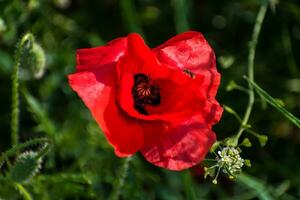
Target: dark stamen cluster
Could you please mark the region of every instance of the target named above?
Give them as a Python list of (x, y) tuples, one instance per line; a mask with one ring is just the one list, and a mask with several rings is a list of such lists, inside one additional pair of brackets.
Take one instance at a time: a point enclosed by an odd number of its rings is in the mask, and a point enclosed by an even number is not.
[(134, 85), (132, 89), (132, 93), (134, 100), (134, 107), (139, 113), (147, 115), (148, 113), (145, 108), (145, 105), (149, 105), (156, 106), (160, 104), (161, 97), (160, 96), (160, 91), (158, 85), (153, 82), (150, 78), (150, 77), (144, 74), (140, 73), (134, 75)]

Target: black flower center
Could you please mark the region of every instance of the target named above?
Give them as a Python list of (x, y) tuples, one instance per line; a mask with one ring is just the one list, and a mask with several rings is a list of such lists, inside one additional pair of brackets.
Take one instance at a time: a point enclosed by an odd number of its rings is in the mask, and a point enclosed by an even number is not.
[(160, 91), (158, 85), (153, 82), (150, 77), (144, 74), (140, 73), (134, 75), (134, 84), (132, 89), (132, 93), (134, 100), (134, 108), (140, 113), (145, 115), (149, 115), (145, 108), (145, 105), (150, 105), (155, 106), (159, 105), (161, 100)]

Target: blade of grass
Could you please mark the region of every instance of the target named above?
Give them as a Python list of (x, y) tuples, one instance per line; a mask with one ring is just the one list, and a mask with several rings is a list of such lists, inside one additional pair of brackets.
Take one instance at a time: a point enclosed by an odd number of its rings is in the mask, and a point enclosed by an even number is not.
[(122, 17), (124, 21), (123, 25), (124, 24), (125, 25), (129, 32), (136, 32), (140, 34), (145, 38), (145, 36), (138, 20), (139, 18), (137, 15), (133, 0), (121, 0), (120, 2), (120, 6)]
[(16, 188), (22, 196), (24, 199), (25, 200), (33, 200), (30, 194), (24, 186), (20, 184), (15, 182), (14, 184)]
[(260, 94), (266, 101), (268, 103), (280, 112), (291, 122), (299, 128), (300, 128), (300, 119), (298, 118), (288, 111), (277, 101), (264, 90), (253, 81), (246, 77), (246, 78), (248, 81), (252, 86), (258, 94)]
[(189, 10), (189, 0), (172, 0), (172, 3), (171, 1), (174, 11), (174, 21), (177, 34), (188, 30), (189, 28), (188, 16)]
[(122, 189), (124, 185), (125, 181), (125, 180), (127, 176), (129, 165), (132, 159), (132, 156), (125, 158), (122, 166), (121, 167), (118, 178), (117, 177), (116, 182), (111, 195), (109, 199), (112, 200), (116, 200), (120, 199)]
[(185, 171), (183, 175), (183, 179), (185, 188), (186, 199), (189, 200), (197, 200), (198, 198), (196, 196), (193, 180), (191, 175), (189, 171)]
[(37, 122), (42, 129), (44, 131), (51, 137), (53, 137), (55, 133), (55, 126), (52, 122), (47, 115), (47, 114), (40, 103), (39, 104), (38, 100), (33, 97), (26, 89), (27, 88), (22, 88), (22, 92), (28, 105), (28, 108), (35, 118)]
[(256, 192), (258, 198), (262, 200), (271, 200), (275, 199), (273, 198), (268, 190), (268, 189), (262, 181), (244, 173), (241, 173), (237, 178), (237, 180), (253, 190), (254, 191)]

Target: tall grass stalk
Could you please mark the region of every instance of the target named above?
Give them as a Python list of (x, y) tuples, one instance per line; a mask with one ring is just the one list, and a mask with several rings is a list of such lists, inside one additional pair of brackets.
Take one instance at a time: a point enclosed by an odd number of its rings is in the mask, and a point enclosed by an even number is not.
[(118, 200), (121, 194), (121, 191), (124, 185), (126, 177), (127, 177), (129, 165), (131, 160), (132, 160), (132, 156), (130, 156), (125, 159), (123, 164), (118, 175), (118, 179), (116, 180), (115, 187), (114, 187), (111, 195), (109, 199), (110, 200)]
[[(268, 5), (269, 4), (262, 4), (260, 7), (255, 23), (253, 31), (251, 40), (249, 44), (248, 65), (248, 76), (249, 80), (254, 82), (254, 62), (255, 58), (256, 48), (261, 30), (262, 25), (265, 17)], [(238, 133), (237, 133), (235, 141), (236, 145), (237, 145), (239, 139), (245, 129), (246, 126), (250, 117), (252, 111), (255, 98), (253, 86), (249, 83), (248, 86), (249, 90), (248, 94), (249, 94), (248, 100), (248, 104), (241, 123)]]

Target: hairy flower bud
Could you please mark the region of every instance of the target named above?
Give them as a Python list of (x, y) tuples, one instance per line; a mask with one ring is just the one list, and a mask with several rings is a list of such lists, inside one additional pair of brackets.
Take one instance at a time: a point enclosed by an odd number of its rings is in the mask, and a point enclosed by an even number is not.
[(19, 45), (20, 51), (20, 62), (21, 62), (20, 66), (21, 74), (21, 78), (26, 80), (27, 79), (35, 78), (38, 79), (42, 77), (44, 73), (46, 61), (46, 59), (44, 51), (40, 45), (35, 41), (34, 36), (30, 33), (28, 33), (23, 36)]

